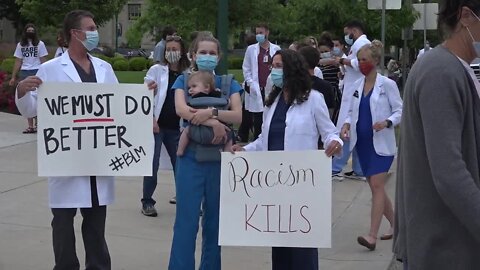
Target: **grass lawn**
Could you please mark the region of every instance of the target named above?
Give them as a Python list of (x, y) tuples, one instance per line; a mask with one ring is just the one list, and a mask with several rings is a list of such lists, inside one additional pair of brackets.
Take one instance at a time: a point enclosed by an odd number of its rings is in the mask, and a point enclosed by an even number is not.
[(144, 79), (146, 72), (147, 71), (115, 71), (115, 73), (120, 83), (134, 83), (143, 84)]
[(242, 69), (231, 69), (227, 71), (232, 74), (233, 74), (235, 79), (240, 83), (242, 83), (244, 79), (243, 74), (243, 73)]
[[(146, 71), (115, 71), (115, 73), (120, 83), (137, 83), (142, 84), (146, 73)], [(243, 82), (243, 73), (241, 69), (230, 69), (229, 72), (230, 73), (234, 74), (235, 79), (240, 83)]]

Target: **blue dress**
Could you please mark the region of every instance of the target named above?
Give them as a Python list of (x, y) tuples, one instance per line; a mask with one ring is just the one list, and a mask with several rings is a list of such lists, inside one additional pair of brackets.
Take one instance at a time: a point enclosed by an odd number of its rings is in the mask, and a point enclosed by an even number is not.
[(366, 177), (381, 173), (388, 172), (395, 156), (381, 156), (376, 153), (373, 143), (373, 125), (370, 104), (370, 100), (373, 90), (366, 96), (362, 94), (359, 109), (359, 117), (356, 125), (357, 137), (356, 149), (359, 157), (359, 161), (363, 172)]

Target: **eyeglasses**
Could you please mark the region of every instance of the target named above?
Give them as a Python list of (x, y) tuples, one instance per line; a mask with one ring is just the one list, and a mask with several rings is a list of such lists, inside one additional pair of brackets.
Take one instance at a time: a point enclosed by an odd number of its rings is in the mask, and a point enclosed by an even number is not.
[(169, 35), (166, 37), (166, 41), (180, 41), (182, 40), (181, 36), (175, 35)]

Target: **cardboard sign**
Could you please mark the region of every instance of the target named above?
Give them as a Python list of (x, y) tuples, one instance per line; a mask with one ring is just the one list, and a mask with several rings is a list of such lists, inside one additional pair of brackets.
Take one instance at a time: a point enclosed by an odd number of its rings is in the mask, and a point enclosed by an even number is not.
[(108, 176), (138, 176), (151, 175), (154, 143), (152, 129), (153, 91), (148, 90), (146, 85), (136, 84), (65, 83), (52, 83), (44, 82), (38, 90), (38, 176), (81, 176), (85, 175)]
[(304, 151), (298, 152), (273, 151), (269, 152), (252, 152), (222, 153), (219, 244), (229, 246), (264, 246), (287, 247), (312, 247), (327, 248), (331, 247), (331, 219), (332, 199), (331, 166), (332, 160), (325, 155), (323, 151)]

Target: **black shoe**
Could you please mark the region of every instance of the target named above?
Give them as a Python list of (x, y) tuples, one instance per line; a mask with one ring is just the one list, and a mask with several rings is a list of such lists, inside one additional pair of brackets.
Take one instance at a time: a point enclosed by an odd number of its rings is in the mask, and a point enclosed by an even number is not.
[(158, 215), (156, 210), (154, 206), (152, 205), (144, 205), (141, 211), (143, 215), (152, 217), (156, 217)]

